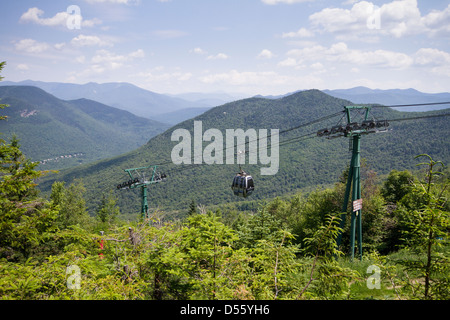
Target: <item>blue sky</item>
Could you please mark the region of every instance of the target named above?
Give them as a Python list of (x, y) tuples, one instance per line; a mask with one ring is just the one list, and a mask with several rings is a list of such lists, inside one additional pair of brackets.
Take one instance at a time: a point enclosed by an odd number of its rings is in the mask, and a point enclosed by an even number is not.
[(363, 86), (382, 89), (397, 88), (413, 88), (426, 92), (450, 92), (450, 3), (444, 0), (375, 0), (369, 1), (347, 0), (102, 0), (41, 1), (0, 1), (0, 60), (8, 63), (2, 74), (9, 81), (33, 80), (80, 83), (129, 82), (146, 89), (161, 93), (208, 92), (224, 92), (248, 95), (261, 94), (282, 94), (302, 89), (336, 89)]

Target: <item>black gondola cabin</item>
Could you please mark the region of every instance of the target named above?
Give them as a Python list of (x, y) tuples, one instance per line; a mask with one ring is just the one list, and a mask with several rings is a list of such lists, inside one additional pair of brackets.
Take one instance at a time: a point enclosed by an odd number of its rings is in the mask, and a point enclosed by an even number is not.
[(241, 172), (236, 175), (233, 180), (231, 187), (233, 191), (236, 196), (246, 197), (250, 195), (254, 190), (254, 185), (253, 178), (249, 175), (244, 172)]

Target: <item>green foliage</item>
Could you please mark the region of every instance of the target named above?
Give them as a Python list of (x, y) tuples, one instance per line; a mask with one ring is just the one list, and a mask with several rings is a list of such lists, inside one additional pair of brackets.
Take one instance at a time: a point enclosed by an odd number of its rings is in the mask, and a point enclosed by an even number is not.
[(10, 143), (0, 142), (0, 258), (4, 257), (10, 260), (16, 260), (27, 259), (38, 246), (46, 237), (48, 232), (53, 231), (53, 223), (56, 217), (57, 212), (52, 204), (44, 200), (37, 197), (37, 191), (35, 181), (42, 173), (34, 170), (37, 165), (33, 163), (22, 154), (17, 139), (13, 138)]
[(107, 195), (103, 194), (102, 197), (101, 203), (97, 210), (97, 218), (103, 223), (110, 223), (108, 224), (114, 223), (120, 213), (120, 209), (117, 205), (117, 199), (111, 191)]
[(69, 226), (78, 224), (83, 225), (89, 222), (90, 218), (86, 210), (86, 202), (84, 197), (86, 190), (81, 180), (77, 181), (72, 183), (66, 188), (64, 182), (55, 182), (52, 188), (52, 192), (49, 198), (52, 200), (53, 204), (59, 206), (59, 213), (57, 219), (57, 224), (61, 229), (65, 229)]
[[(446, 299), (449, 294), (449, 280), (450, 262), (448, 256), (438, 251), (443, 242), (448, 241), (448, 235), (450, 216), (449, 212), (443, 210), (443, 204), (448, 200), (442, 197), (443, 192), (448, 185), (437, 187), (434, 183), (434, 178), (441, 173), (436, 170), (435, 166), (440, 164), (444, 166), (442, 162), (433, 160), (429, 155), (420, 155), (428, 158), (429, 162), (420, 164), (428, 167), (425, 181), (415, 184), (412, 191), (412, 196), (422, 200), (422, 205), (418, 206), (413, 209), (405, 209), (402, 215), (402, 222), (404, 226), (402, 232), (405, 239), (405, 244), (411, 250), (417, 254), (417, 258), (404, 262), (408, 270), (412, 270), (416, 274), (423, 278), (424, 284), (423, 290), (414, 290), (416, 295), (425, 299)], [(414, 286), (410, 282), (409, 285)]]
[[(6, 62), (4, 61), (2, 62), (0, 62), (0, 73), (6, 64)], [(5, 109), (3, 108), (8, 107), (8, 105), (6, 104), (0, 104), (0, 109)], [(7, 119), (7, 116), (1, 115), (0, 118), (0, 120), (3, 120)], [(5, 77), (0, 76), (0, 81), (3, 81), (1, 80)]]
[(198, 213), (198, 210), (197, 205), (195, 201), (196, 200), (192, 200), (189, 206), (188, 216), (190, 216)]
[(300, 299), (304, 295), (310, 298), (326, 299), (333, 298), (342, 298), (348, 294), (349, 282), (357, 278), (357, 273), (347, 268), (342, 267), (336, 262), (335, 258), (343, 253), (337, 249), (336, 242), (338, 235), (342, 231), (339, 227), (339, 219), (332, 215), (325, 216), (324, 224), (319, 227), (310, 238), (306, 238), (304, 241), (306, 245), (304, 251), (306, 255), (311, 257), (311, 269), (309, 279), (306, 285), (299, 294)]
[(381, 193), (384, 198), (387, 202), (394, 203), (394, 204), (401, 200), (404, 196), (411, 192), (412, 189), (413, 175), (407, 170), (400, 172), (396, 170), (392, 170), (389, 174), (388, 178), (384, 183)]

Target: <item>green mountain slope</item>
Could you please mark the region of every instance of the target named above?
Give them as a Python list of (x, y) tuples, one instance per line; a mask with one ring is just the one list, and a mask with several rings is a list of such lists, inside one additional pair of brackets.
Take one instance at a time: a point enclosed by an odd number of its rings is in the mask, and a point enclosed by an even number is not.
[(3, 134), (3, 138), (7, 138), (14, 134), (18, 136), (25, 154), (34, 161), (42, 161), (46, 163), (41, 165), (41, 169), (51, 169), (69, 167), (80, 163), (89, 162), (116, 155), (132, 150), (144, 144), (152, 137), (166, 129), (167, 125), (147, 119), (138, 117), (128, 112), (107, 106), (97, 102), (85, 99), (66, 101), (61, 100), (36, 87), (20, 86), (1, 86), (0, 91), (0, 98), (2, 102), (10, 106), (2, 110), (2, 114), (8, 116), (8, 120), (0, 122), (0, 130)]
[[(41, 188), (48, 191), (53, 181), (58, 180), (72, 181), (77, 178), (82, 178), (88, 190), (90, 207), (94, 208), (99, 202), (101, 192), (114, 190), (119, 198), (122, 211), (138, 213), (140, 209), (140, 190), (115, 190), (117, 184), (129, 179), (123, 169), (165, 163), (159, 170), (168, 174), (167, 182), (152, 186), (149, 190), (149, 205), (152, 210), (157, 207), (165, 209), (180, 210), (187, 207), (192, 199), (201, 204), (209, 205), (243, 201), (232, 194), (230, 186), (233, 178), (239, 168), (237, 164), (182, 166), (177, 166), (171, 163), (171, 151), (178, 141), (171, 141), (172, 132), (180, 127), (190, 131), (193, 138), (193, 121), (202, 121), (203, 132), (211, 128), (221, 129), (225, 142), (226, 129), (278, 129), (282, 131), (343, 110), (343, 106), (353, 104), (348, 101), (335, 98), (316, 90), (308, 90), (275, 100), (260, 98), (252, 98), (229, 103), (212, 109), (194, 119), (183, 122), (150, 140), (147, 144), (127, 154), (62, 172), (58, 175), (49, 176), (41, 182)], [(321, 184), (327, 185), (335, 183), (344, 169), (348, 166), (351, 154), (348, 150), (348, 139), (344, 138), (330, 140), (323, 138), (314, 138), (280, 146), (280, 160), (278, 173), (272, 176), (260, 174), (260, 169), (268, 165), (243, 165), (244, 169), (254, 177), (256, 186), (255, 191), (249, 200), (270, 198)], [(413, 157), (421, 153), (427, 153), (447, 163), (450, 159), (449, 148), (449, 130), (448, 117), (399, 122), (392, 122), (389, 132), (363, 136), (361, 143), (361, 155), (373, 169), (380, 173), (387, 173), (392, 169), (413, 169), (416, 163)], [(280, 136), (280, 143), (336, 124), (341, 116), (288, 132)], [(384, 108), (373, 109), (373, 115), (378, 119), (394, 119), (422, 115), (430, 113), (407, 113)]]

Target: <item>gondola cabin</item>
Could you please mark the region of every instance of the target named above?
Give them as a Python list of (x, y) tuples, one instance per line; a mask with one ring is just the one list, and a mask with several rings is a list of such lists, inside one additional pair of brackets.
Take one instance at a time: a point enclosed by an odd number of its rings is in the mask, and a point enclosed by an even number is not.
[(231, 187), (233, 191), (236, 196), (246, 197), (250, 195), (254, 190), (254, 182), (252, 177), (244, 172), (241, 172), (236, 175), (233, 180)]

